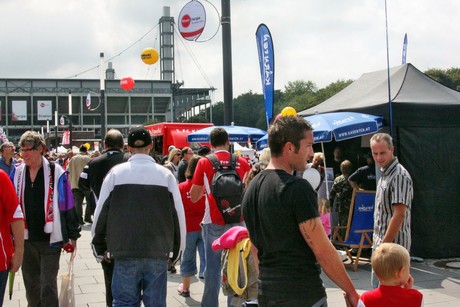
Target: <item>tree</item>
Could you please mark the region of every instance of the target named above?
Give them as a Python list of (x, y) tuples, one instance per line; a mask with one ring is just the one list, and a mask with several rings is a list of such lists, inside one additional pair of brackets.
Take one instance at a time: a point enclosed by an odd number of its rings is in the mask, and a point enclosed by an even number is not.
[(306, 94), (314, 94), (317, 90), (316, 84), (311, 81), (295, 80), (297, 81), (289, 81), (287, 85), (285, 85), (285, 92), (284, 90), (285, 99), (288, 100), (292, 99), (297, 96), (300, 96)]
[(255, 94), (251, 91), (240, 95), (234, 99), (234, 119), (235, 125), (243, 126), (258, 127), (256, 128), (266, 129), (264, 100), (262, 94)]
[(184, 122), (191, 123), (207, 123), (208, 121), (207, 114), (206, 110), (201, 110), (199, 114), (191, 117)]
[(340, 79), (330, 84), (324, 88), (320, 89), (317, 93), (316, 97), (317, 99), (318, 104), (319, 103), (323, 102), (336, 94), (342, 90), (353, 82), (354, 81), (350, 79), (346, 80), (340, 80)]
[(452, 68), (445, 70), (433, 68), (425, 71), (424, 73), (436, 81), (450, 88), (455, 90), (460, 91), (460, 68)]

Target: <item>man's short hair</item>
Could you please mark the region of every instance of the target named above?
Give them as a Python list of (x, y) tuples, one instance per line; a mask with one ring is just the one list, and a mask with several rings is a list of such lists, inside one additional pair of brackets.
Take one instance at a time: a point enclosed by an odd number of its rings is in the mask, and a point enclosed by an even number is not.
[(182, 148), (181, 152), (181, 156), (184, 157), (185, 155), (186, 154), (187, 154), (190, 148), (191, 147), (186, 147)]
[(19, 143), (19, 147), (30, 146), (32, 147), (30, 148), (36, 149), (41, 145), (44, 147), (42, 148), (46, 147), (46, 144), (44, 139), (42, 135), (39, 133), (35, 131), (25, 131), (27, 132), (23, 133), (20, 139)]
[(389, 134), (385, 133), (377, 133), (373, 135), (370, 140), (370, 144), (372, 144), (372, 142), (379, 142), (384, 141), (388, 146), (388, 148), (391, 148), (393, 145), (393, 140), (391, 136)]
[(345, 175), (350, 175), (352, 173), (353, 169), (352, 163), (348, 160), (343, 160), (345, 161), (341, 162), (340, 167), (341, 173)]
[(305, 132), (312, 131), (313, 129), (310, 123), (301, 117), (295, 116), (282, 116), (269, 128), (268, 135), (268, 142), (271, 154), (274, 157), (279, 157), (282, 153), (284, 145), (288, 142), (291, 142), (295, 147), (299, 151), (300, 141), (305, 138)]
[(201, 147), (200, 147), (197, 153), (200, 156), (204, 156), (208, 155), (211, 151), (211, 149), (207, 146), (203, 146)]
[(87, 148), (84, 144), (79, 147), (79, 151), (82, 153), (86, 153), (87, 152)]
[(410, 257), (409, 253), (406, 248), (398, 244), (394, 243), (383, 243), (375, 249), (372, 254), (371, 259), (372, 268), (379, 279), (384, 280), (388, 280), (394, 278), (399, 270), (404, 267), (410, 265)]
[(324, 161), (324, 154), (321, 152), (315, 152), (313, 156), (313, 160), (318, 159), (319, 159), (320, 163), (323, 163)]
[(4, 148), (9, 147), (13, 147), (14, 149), (14, 144), (12, 142), (6, 141), (8, 142), (3, 142), (5, 143), (1, 144), (0, 148), (0, 152), (3, 152)]
[(115, 129), (110, 129), (107, 133), (105, 137), (104, 141), (106, 148), (114, 148), (123, 149), (124, 145), (124, 141), (122, 133), (119, 130)]
[(222, 128), (215, 128), (211, 131), (210, 136), (211, 145), (215, 148), (216, 147), (222, 146), (225, 146), (229, 140), (229, 138), (228, 134), (226, 130)]

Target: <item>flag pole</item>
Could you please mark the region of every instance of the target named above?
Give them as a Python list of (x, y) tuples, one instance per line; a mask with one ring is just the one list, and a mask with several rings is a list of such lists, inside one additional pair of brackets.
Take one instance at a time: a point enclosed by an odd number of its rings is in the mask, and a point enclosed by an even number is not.
[(387, 1), (385, 0), (385, 15), (386, 35), (386, 45), (387, 65), (387, 73), (388, 91), (389, 111), (389, 121), (390, 135), (393, 136), (393, 121), (392, 106), (391, 91), (390, 72), (389, 53), (389, 49), (388, 28), (387, 7)]
[(105, 138), (106, 130), (106, 119), (105, 100), (104, 102), (105, 96), (105, 85), (104, 58), (104, 54), (102, 51), (100, 54), (100, 68), (99, 66), (100, 72), (100, 96), (101, 116), (101, 143), (103, 144)]

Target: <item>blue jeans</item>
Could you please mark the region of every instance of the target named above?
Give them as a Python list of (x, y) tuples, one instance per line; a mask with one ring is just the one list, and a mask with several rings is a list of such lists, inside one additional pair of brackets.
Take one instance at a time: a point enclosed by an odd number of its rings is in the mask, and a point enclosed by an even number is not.
[(167, 272), (167, 259), (157, 259), (144, 258), (140, 259), (115, 259), (112, 283), (113, 306), (141, 306), (141, 297), (145, 306), (156, 306), (161, 307), (166, 306)]
[(219, 306), (218, 298), (221, 285), (221, 251), (215, 252), (212, 249), (212, 243), (229, 229), (235, 226), (245, 226), (243, 222), (241, 223), (229, 224), (225, 225), (209, 224), (203, 224), (203, 238), (205, 247), (206, 261), (206, 269), (204, 274), (205, 278), (204, 292), (202, 298), (201, 305), (204, 307), (214, 307)]
[(182, 277), (189, 277), (193, 276), (197, 274), (196, 254), (197, 248), (199, 253), (200, 261), (200, 276), (204, 275), (204, 271), (206, 264), (204, 246), (204, 244), (201, 231), (194, 231), (192, 232), (187, 232), (186, 237), (186, 246), (183, 255), (182, 261), (180, 267), (180, 272)]

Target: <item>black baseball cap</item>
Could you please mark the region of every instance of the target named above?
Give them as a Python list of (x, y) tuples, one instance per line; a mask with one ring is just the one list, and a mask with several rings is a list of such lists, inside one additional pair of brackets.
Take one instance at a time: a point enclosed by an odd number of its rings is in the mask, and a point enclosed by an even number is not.
[(152, 139), (150, 134), (149, 131), (145, 128), (141, 126), (138, 126), (131, 129), (128, 134), (128, 146), (135, 148), (140, 148), (145, 147), (151, 144), (152, 143)]

